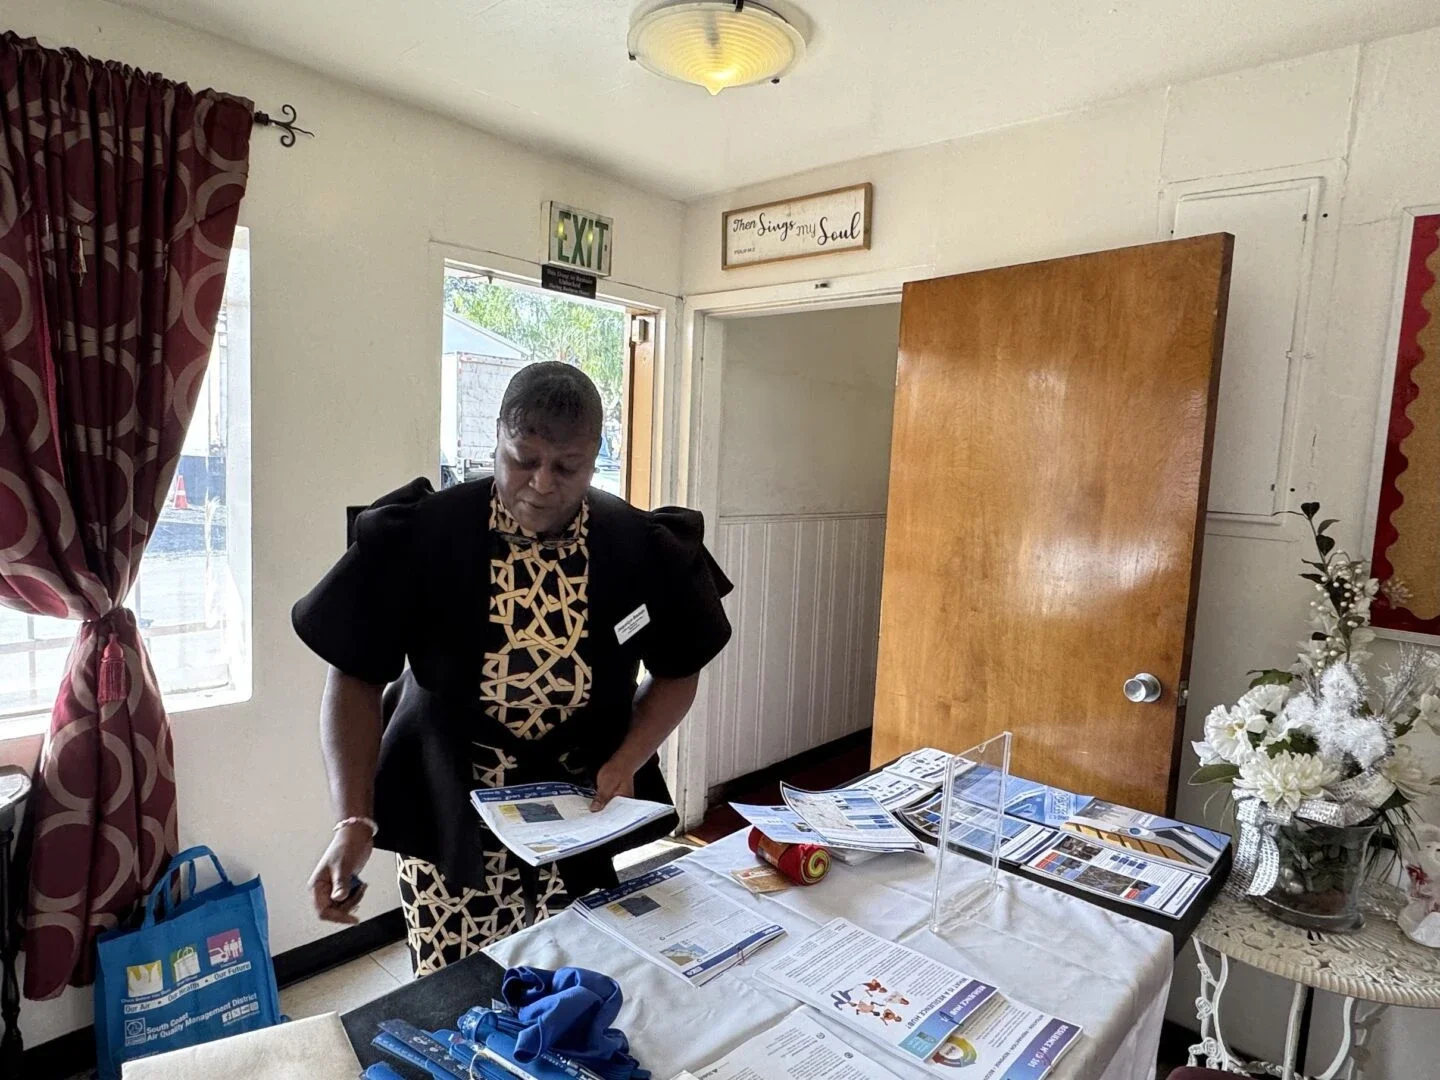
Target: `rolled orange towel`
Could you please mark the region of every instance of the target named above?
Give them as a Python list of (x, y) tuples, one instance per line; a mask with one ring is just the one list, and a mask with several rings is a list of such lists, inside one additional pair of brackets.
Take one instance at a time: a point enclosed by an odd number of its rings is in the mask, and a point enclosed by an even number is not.
[(753, 827), (747, 840), (751, 851), (764, 861), (777, 869), (788, 879), (799, 885), (812, 885), (824, 879), (830, 867), (830, 856), (828, 850), (821, 846), (810, 844), (782, 844), (772, 840)]

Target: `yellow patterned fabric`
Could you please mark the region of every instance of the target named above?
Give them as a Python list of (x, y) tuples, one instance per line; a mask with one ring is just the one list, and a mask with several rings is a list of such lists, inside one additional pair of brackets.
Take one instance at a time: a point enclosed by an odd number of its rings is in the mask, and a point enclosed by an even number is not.
[[(540, 740), (590, 701), (591, 672), (579, 649), (588, 632), (589, 511), (586, 503), (563, 536), (543, 539), (521, 528), (501, 503), (497, 490), (491, 497), (489, 531), (500, 540), (490, 558), (489, 622), (503, 631), (497, 651), (486, 651), (482, 665), (479, 696), (487, 714), (519, 739)], [(499, 847), (485, 850), (485, 888), (472, 888), (447, 880), (437, 868), (422, 859), (400, 858), (399, 881), (412, 965), (417, 975), (427, 975), (568, 906), (572, 898), (555, 866), (540, 867), (528, 888), (514, 856)], [(478, 739), (472, 743), (472, 774), (477, 787), (503, 787), (517, 762), (513, 755)]]
[(486, 853), (486, 889), (473, 889), (448, 881), (434, 865), (416, 858), (400, 857), (398, 876), (412, 968), (416, 976), (424, 976), (477, 953), (490, 944), (563, 909), (570, 901), (561, 877), (552, 865), (539, 870), (535, 898), (527, 897), (519, 872), (503, 851)]
[(519, 526), (501, 503), (497, 489), (491, 500), (490, 529), (505, 540), (504, 549), (491, 556), (489, 621), (505, 630), (499, 651), (485, 653), (479, 694), (488, 714), (519, 738), (541, 739), (590, 699), (591, 671), (578, 650), (588, 631), (588, 505), (584, 505), (563, 537), (542, 540)]

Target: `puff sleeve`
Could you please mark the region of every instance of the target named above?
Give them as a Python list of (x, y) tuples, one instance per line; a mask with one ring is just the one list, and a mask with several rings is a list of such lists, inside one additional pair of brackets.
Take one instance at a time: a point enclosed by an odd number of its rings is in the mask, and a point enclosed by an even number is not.
[(414, 602), (412, 577), (415, 564), (414, 519), (418, 504), (433, 493), (429, 481), (422, 477), (378, 500), (357, 518), (355, 541), (325, 577), (292, 608), (292, 625), (303, 642), (322, 659), (345, 674), (379, 686), (396, 680), (404, 669), (408, 633)]
[(734, 588), (704, 545), (704, 517), (694, 510), (669, 507), (651, 513), (649, 536), (652, 571), (651, 608), (653, 627), (641, 656), (648, 672), (659, 677), (680, 678), (696, 674), (720, 653), (731, 637), (731, 626), (720, 600)]

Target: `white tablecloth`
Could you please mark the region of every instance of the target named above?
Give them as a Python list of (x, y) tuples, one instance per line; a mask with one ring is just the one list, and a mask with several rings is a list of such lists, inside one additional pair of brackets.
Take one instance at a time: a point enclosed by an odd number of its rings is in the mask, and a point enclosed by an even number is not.
[[(933, 854), (886, 854), (854, 868), (836, 862), (821, 884), (755, 897), (729, 877), (729, 870), (755, 864), (742, 831), (684, 858), (684, 867), (706, 874), (710, 884), (735, 900), (757, 908), (789, 932), (743, 964), (694, 989), (570, 911), (492, 946), (487, 951), (499, 964), (555, 968), (571, 964), (605, 972), (619, 981), (626, 999), (618, 1023), (630, 1036), (633, 1052), (658, 1080), (668, 1080), (682, 1069), (704, 1066), (802, 1006), (758, 981), (751, 969), (771, 960), (838, 915), (993, 984), (1011, 998), (1083, 1026), (1084, 1034), (1051, 1074), (1059, 1080), (1153, 1080), (1159, 1037), (1173, 967), (1172, 939), (1166, 932), (1003, 872), (1001, 890), (984, 913), (937, 938), (927, 927), (934, 867)], [(864, 1051), (904, 1078), (928, 1075), (873, 1047)], [(814, 1012), (840, 1038), (863, 1051), (864, 1039)], [(984, 869), (971, 859), (947, 860), (947, 868), (978, 877)]]

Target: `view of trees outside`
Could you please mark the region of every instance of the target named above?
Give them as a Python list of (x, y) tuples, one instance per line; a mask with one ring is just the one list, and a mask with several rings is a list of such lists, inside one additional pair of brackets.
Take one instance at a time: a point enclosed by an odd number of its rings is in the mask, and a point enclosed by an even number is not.
[(445, 278), (445, 302), (449, 310), (520, 345), (530, 362), (557, 361), (579, 366), (598, 385), (606, 410), (605, 447), (601, 455), (619, 458), (625, 362), (625, 313), (619, 308), (569, 299), (560, 295), (498, 282), (490, 282), (481, 276), (451, 271)]

